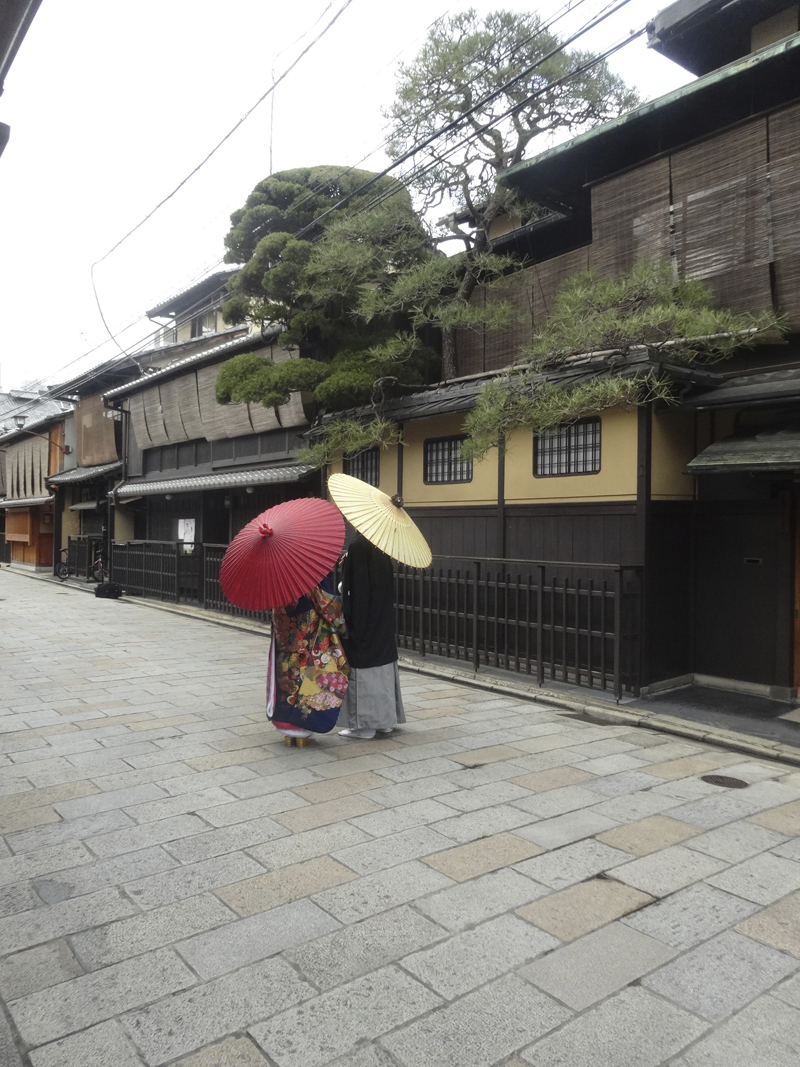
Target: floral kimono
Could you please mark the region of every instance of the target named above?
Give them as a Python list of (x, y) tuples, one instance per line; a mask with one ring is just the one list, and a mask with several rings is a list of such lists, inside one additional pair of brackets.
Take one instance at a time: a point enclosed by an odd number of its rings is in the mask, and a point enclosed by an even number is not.
[(267, 716), (279, 729), (286, 727), (320, 733), (330, 732), (336, 724), (341, 704), (347, 689), (349, 670), (340, 637), (346, 630), (339, 600), (317, 587), (292, 605), (272, 611), (272, 638), (267, 684)]

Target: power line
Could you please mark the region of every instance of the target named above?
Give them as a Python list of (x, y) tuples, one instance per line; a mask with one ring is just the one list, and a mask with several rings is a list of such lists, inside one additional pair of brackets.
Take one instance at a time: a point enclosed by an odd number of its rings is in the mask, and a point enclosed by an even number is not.
[[(535, 31), (500, 55), (501, 60), (512, 55), (514, 51), (547, 32), (566, 16), (575, 12), (587, 0), (570, 0), (545, 24), (540, 24)], [(386, 149), (390, 138), (386, 138), (363, 156), (353, 165), (342, 170), (333, 180), (337, 181), (357, 168), (364, 162), (382, 149)], [(286, 214), (290, 215), (310, 200), (326, 183), (320, 183), (316, 188), (312, 189), (288, 207)], [(428, 25), (427, 31), (444, 19), (451, 9), (450, 8)], [(464, 61), (454, 68), (451, 73), (456, 73), (465, 69), (471, 59)], [(437, 109), (433, 106), (421, 115), (423, 119), (430, 117)], [(479, 71), (477, 77), (486, 73), (492, 68), (487, 64)], [(481, 58), (487, 58), (489, 54), (488, 50)], [(257, 227), (253, 232), (257, 233), (262, 227)], [(396, 58), (402, 53), (397, 53)]]
[[(501, 54), (501, 58), (512, 55), (514, 50), (524, 45), (543, 33), (549, 32), (552, 27), (564, 17), (568, 14), (573, 13), (586, 0), (577, 0), (577, 3), (572, 0), (568, 0), (568, 3), (559, 11), (554, 16), (548, 23), (538, 25), (535, 31), (529, 35), (520, 42), (509, 48), (505, 53)], [(128, 329), (135, 324), (136, 320), (122, 329), (115, 332), (111, 332), (101, 308), (94, 279), (94, 267), (103, 261), (98, 259), (97, 263), (92, 265), (92, 282), (95, 298), (101, 318), (111, 341), (116, 344), (122, 355), (127, 356), (128, 354), (127, 350), (122, 348), (117, 339), (121, 333)], [(297, 201), (290, 205), (287, 214), (293, 213), (306, 203), (319, 191), (328, 183), (324, 181), (320, 181), (317, 186), (309, 191)], [(333, 180), (338, 181), (345, 175), (351, 172), (372, 155), (379, 151), (387, 146), (388, 139), (384, 139), (381, 143), (373, 149), (353, 166), (346, 168), (339, 173)], [(320, 21), (332, 6), (332, 0), (322, 12), (313, 25), (303, 34), (299, 37), (290, 45), (278, 53), (278, 58), (281, 54), (308, 35)], [(425, 28), (428, 33), (431, 28), (443, 20), (453, 8), (448, 8)], [(379, 73), (397, 59), (406, 49), (401, 49), (389, 62), (383, 65), (377, 73)], [(276, 82), (273, 77), (272, 95), (272, 99), (274, 103), (274, 89), (281, 79)], [(455, 71), (463, 70), (467, 61), (463, 61), (458, 67), (454, 68)], [(126, 235), (118, 244), (115, 248), (134, 232), (137, 226)], [(435, 108), (431, 108), (425, 114), (423, 118), (430, 116), (434, 112)], [(485, 65), (479, 73), (481, 74), (485, 73), (489, 70), (489, 66)], [(334, 19), (318, 37), (317, 40), (325, 33), (335, 19)], [(105, 259), (115, 249), (112, 249), (102, 258)], [(482, 58), (487, 58), (489, 54), (488, 50)], [(151, 213), (152, 214), (158, 209), (158, 205)], [(138, 225), (142, 225), (146, 220), (146, 217), (142, 222)], [(420, 35), (414, 40), (419, 40), (422, 35)], [(251, 110), (251, 113), (258, 104), (256, 104)], [(311, 42), (310, 48), (316, 42)], [(96, 346), (92, 351), (102, 346)], [(170, 195), (174, 195), (177, 189)], [(287, 72), (281, 77), (285, 77)], [(270, 161), (270, 170), (271, 168), (271, 159)], [(302, 57), (301, 55), (296, 62)], [(102, 343), (109, 343), (107, 341)]]
[(326, 25), (296, 58), (234, 125), (192, 170), (149, 212), (121, 238), (101, 257), (90, 266), (90, 278), (94, 297), (101, 320), (110, 337), (124, 355), (128, 355), (118, 343), (106, 320), (100, 301), (95, 280), (95, 269), (146, 223), (160, 208), (174, 197), (209, 161), (243, 124), (250, 116), (275, 90), (288, 76), (308, 53), (329, 31), (354, 0), (345, 0)]
[[(361, 191), (374, 185), (376, 181), (387, 174), (401, 164), (431, 145), (439, 137), (451, 132), (464, 122), (467, 118), (481, 107), (490, 102), (511, 86), (525, 77), (535, 69), (546, 61), (565, 49), (579, 37), (594, 28), (611, 15), (622, 9), (630, 0), (621, 0), (621, 2), (608, 6), (602, 10), (600, 14), (585, 24), (570, 37), (546, 55), (527, 67), (517, 74), (511, 79), (507, 80), (501, 87), (485, 97), (466, 112), (431, 135), (414, 145), (403, 156), (396, 160), (381, 174), (377, 174), (364, 183), (357, 189), (343, 198), (324, 212), (307, 227), (298, 232), (298, 236), (303, 235), (310, 228), (316, 225), (319, 220), (325, 217), (333, 211), (338, 209), (343, 206), (351, 200)], [(565, 83), (571, 79), (589, 69), (598, 62), (602, 61), (645, 31), (641, 30), (626, 38), (601, 55), (593, 58), (593, 59), (580, 67), (570, 72), (561, 79), (556, 82), (552, 82), (540, 90), (514, 105), (505, 112), (488, 123), (485, 124), (477, 130), (473, 131), (455, 145), (450, 147), (447, 151), (448, 155), (453, 153), (459, 147), (464, 144), (468, 144), (472, 140), (481, 132), (507, 117), (515, 111), (520, 109), (525, 106), (538, 96), (550, 90), (555, 85)], [(411, 173), (398, 181), (398, 189), (391, 190), (378, 195), (364, 205), (360, 206), (358, 213), (371, 209), (390, 196), (395, 194), (401, 188), (411, 183), (418, 175), (435, 166), (438, 161), (434, 161), (422, 166), (418, 165), (412, 168)], [(546, 25), (538, 27), (536, 33), (530, 35), (526, 40), (532, 39), (541, 33), (548, 32), (552, 25), (566, 14), (574, 11), (584, 0), (578, 0), (577, 4), (567, 4), (565, 8), (558, 14), (554, 20)], [(307, 52), (313, 45), (323, 35), (349, 4), (353, 0), (347, 0), (347, 2), (339, 11), (333, 20), (328, 24), (323, 32), (308, 47), (305, 51)], [(137, 226), (124, 238), (106, 254), (105, 258), (113, 252), (131, 233), (135, 232)], [(86, 380), (90, 380), (96, 375), (91, 372), (87, 372)], [(118, 345), (123, 355), (130, 358), (129, 354)], [(72, 362), (73, 364), (90, 353), (86, 353)], [(314, 194), (310, 191), (305, 197), (300, 200), (307, 199)], [(140, 346), (145, 343), (146, 338), (137, 343)], [(116, 339), (109, 330), (109, 334), (116, 343)], [(266, 98), (270, 91), (269, 89), (262, 99)], [(299, 56), (294, 65), (303, 57)], [(103, 260), (99, 260), (93, 267), (99, 264)], [(434, 21), (438, 22), (444, 16), (440, 16), (441, 17)], [(246, 114), (238, 125), (248, 116)], [(143, 224), (147, 220), (145, 218), (139, 225)], [(178, 191), (179, 186), (173, 192), (171, 195)], [(282, 77), (289, 73), (288, 69)], [(154, 211), (160, 206), (158, 204)], [(355, 168), (348, 168), (349, 171)], [(218, 147), (224, 142), (220, 142)], [(347, 173), (347, 170), (341, 173)], [(292, 205), (293, 208), (298, 205)], [(66, 364), (67, 367), (72, 364)]]
[(569, 45), (627, 5), (631, 0), (620, 0), (616, 4), (586, 24), (558, 46), (474, 104), (457, 118), (452, 120), (439, 129), (415, 144), (380, 172), (373, 176), (319, 215), (310, 223), (294, 235), (300, 238), (311, 232), (319, 222), (388, 175), (404, 162), (416, 155), (441, 137), (454, 130), (462, 123), (481, 108), (490, 103), (547, 61), (566, 49)]
[(216, 153), (243, 124), (260, 105), (288, 76), (308, 53), (327, 33), (354, 0), (345, 0), (333, 17), (322, 30), (284, 71), (194, 168), (165, 197), (91, 266), (98, 266), (106, 259), (143, 225), (165, 204), (175, 196), (195, 174), (199, 172)]

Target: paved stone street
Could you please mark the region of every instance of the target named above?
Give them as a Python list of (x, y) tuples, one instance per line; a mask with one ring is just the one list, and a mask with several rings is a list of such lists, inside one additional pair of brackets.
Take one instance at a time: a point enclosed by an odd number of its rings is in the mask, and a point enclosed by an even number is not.
[[(0, 1063), (38, 1067), (264, 1067), (491, 1067), (796, 1067), (800, 1059), (800, 771), (659, 733), (586, 723), (553, 710), (403, 671), (409, 722), (389, 740), (349, 743), (332, 734), (303, 749), (288, 749), (264, 719), (263, 698), (267, 645), (263, 637), (124, 601), (107, 601), (5, 571), (0, 572), (0, 993)], [(699, 776), (717, 771), (749, 782), (745, 789), (719, 788)]]

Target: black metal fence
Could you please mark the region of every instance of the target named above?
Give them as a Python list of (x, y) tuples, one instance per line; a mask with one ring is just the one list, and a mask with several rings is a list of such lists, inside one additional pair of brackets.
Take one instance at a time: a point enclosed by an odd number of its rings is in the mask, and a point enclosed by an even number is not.
[[(395, 572), (398, 645), (401, 649), (464, 663), (475, 671), (492, 668), (519, 673), (542, 683), (557, 682), (610, 692), (616, 697), (639, 694), (642, 620), (642, 568), (567, 562), (439, 557), (425, 572), (398, 565)], [(112, 578), (129, 593), (167, 601), (193, 604), (232, 616), (267, 621), (270, 613), (247, 611), (231, 604), (222, 593), (218, 576), (226, 545), (131, 541), (112, 544)]]
[(233, 616), (265, 621), (269, 619), (269, 612), (246, 611), (229, 602), (221, 592), (219, 577), (220, 567), (227, 545), (156, 541), (112, 542), (111, 557), (111, 579), (121, 585), (127, 593), (157, 599), (168, 602), (192, 604)]
[(86, 535), (68, 536), (67, 543), (67, 563), (70, 575), (90, 579), (93, 566), (98, 554), (102, 551), (103, 540), (101, 536)]
[(5, 564), (9, 565), (11, 561), (11, 542), (7, 542), (4, 533), (0, 533), (0, 564)]
[(552, 681), (612, 692), (618, 698), (625, 693), (638, 695), (640, 687), (642, 568), (543, 561), (450, 558), (434, 560), (434, 566), (424, 571), (399, 566), (396, 575), (397, 633), (400, 648), (463, 662), (476, 671), (489, 667), (527, 675), (541, 684)]

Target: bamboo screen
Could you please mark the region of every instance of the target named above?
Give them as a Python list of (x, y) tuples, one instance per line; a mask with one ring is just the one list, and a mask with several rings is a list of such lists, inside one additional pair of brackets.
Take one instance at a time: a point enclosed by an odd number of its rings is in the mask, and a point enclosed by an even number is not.
[(49, 440), (31, 437), (10, 445), (6, 451), (6, 470), (7, 494), (9, 499), (23, 499), (49, 496), (45, 480), (48, 474), (49, 452)]
[(83, 467), (114, 463), (118, 458), (113, 420), (105, 416), (105, 410), (101, 396), (96, 396), (80, 401), (75, 410), (74, 418), (76, 437), (77, 465)]
[[(204, 438), (209, 441), (231, 438), (283, 428), (301, 426), (306, 422), (301, 394), (292, 393), (289, 402), (278, 409), (278, 414), (260, 404), (241, 404), (221, 405), (217, 403), (215, 388), (220, 364), (188, 372), (180, 378), (149, 387), (131, 396), (129, 408), (137, 444), (141, 449)], [(290, 353), (277, 349), (275, 353), (276, 363), (290, 358)]]
[[(484, 359), (484, 330), (482, 326), (477, 326), (473, 328), (459, 329), (455, 330), (455, 353), (456, 373), (457, 377), (481, 373), (485, 370)], [(484, 308), (486, 296), (484, 286), (478, 286), (473, 293), (469, 303)]]
[(542, 328), (552, 308), (556, 293), (564, 281), (575, 274), (588, 268), (590, 247), (586, 246), (535, 265), (530, 269), (533, 279), (533, 329), (537, 331)]
[(774, 248), (776, 297), (778, 310), (786, 316), (790, 329), (800, 329), (800, 106), (794, 106), (769, 117), (770, 190)]
[(514, 363), (520, 358), (523, 348), (531, 341), (533, 321), (533, 276), (529, 268), (509, 276), (487, 290), (485, 296), (487, 307), (493, 303), (508, 303), (513, 309), (514, 319), (503, 327), (486, 331), (484, 341), (484, 370), (488, 371), (500, 369)]
[(600, 278), (612, 278), (630, 269), (636, 262), (644, 260), (658, 262), (668, 259), (670, 252), (670, 204), (669, 161), (666, 157), (594, 187), (592, 191), (592, 225), (593, 241), (590, 252), (590, 266)]
[(679, 276), (687, 278), (701, 278), (707, 282), (720, 303), (738, 312), (757, 311), (772, 306), (769, 266), (770, 252), (768, 217), (767, 148), (766, 120), (758, 120), (675, 154), (671, 161), (676, 259)]

